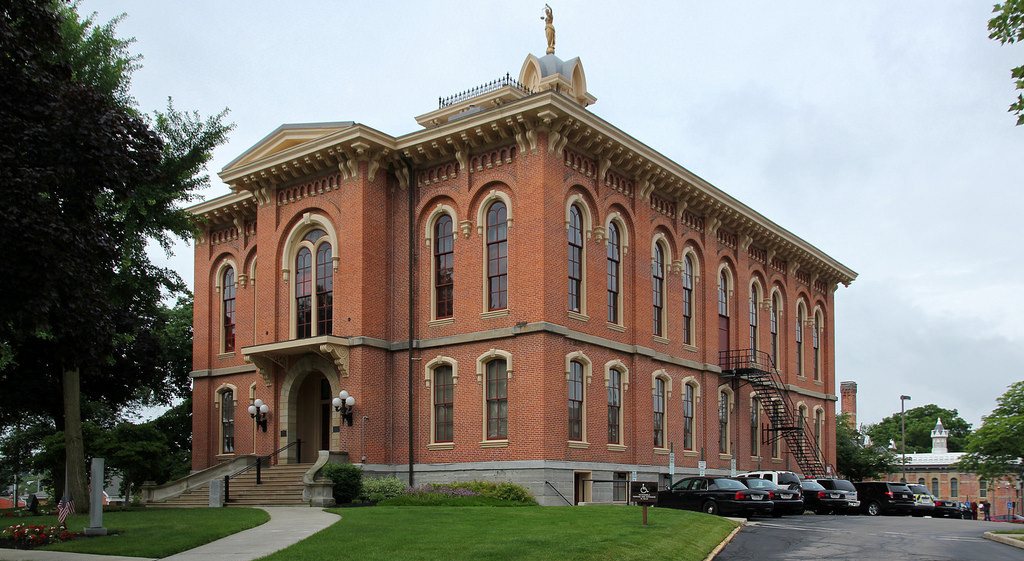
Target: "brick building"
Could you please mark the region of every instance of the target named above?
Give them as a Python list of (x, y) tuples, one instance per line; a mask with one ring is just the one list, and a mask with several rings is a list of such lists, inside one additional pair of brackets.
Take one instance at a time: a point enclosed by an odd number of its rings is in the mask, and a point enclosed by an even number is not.
[[(711, 474), (760, 468), (819, 470), (835, 461), (834, 292), (857, 276), (846, 266), (594, 114), (581, 61), (528, 55), (518, 79), (504, 78), (439, 102), (439, 109), (416, 118), (422, 129), (396, 138), (352, 121), (281, 126), (226, 166), (220, 175), (232, 192), (190, 208), (204, 232), (195, 246), (194, 414), (193, 469), (201, 470), (242, 454), (268, 454), (301, 438), (303, 445), (279, 453), (280, 463), (311, 462), (319, 449), (345, 452), (369, 474), (394, 473), (418, 483), (477, 478), (525, 483), (543, 504), (623, 500), (628, 477), (667, 482), (670, 474), (696, 473), (702, 460)], [(343, 389), (356, 399), (350, 426), (331, 401)], [(268, 431), (256, 428), (246, 409), (258, 399), (268, 406)]]

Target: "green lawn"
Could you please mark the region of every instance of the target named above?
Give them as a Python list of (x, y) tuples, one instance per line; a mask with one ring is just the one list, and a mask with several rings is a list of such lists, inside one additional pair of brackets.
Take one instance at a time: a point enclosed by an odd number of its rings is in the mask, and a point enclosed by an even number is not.
[(467, 560), (482, 561), (607, 560), (611, 561), (644, 560), (700, 561), (738, 525), (725, 518), (671, 509), (648, 508), (648, 526), (642, 525), (642, 507), (612, 506), (553, 507), (379, 507), (331, 509), (343, 518), (330, 527), (299, 543), (266, 558), (272, 561), (314, 560), (331, 559), (341, 556), (362, 561), (390, 560)]
[[(269, 515), (263, 510), (244, 508), (197, 508), (175, 509), (143, 508), (128, 511), (106, 512), (103, 516), (103, 526), (116, 535), (82, 538), (47, 546), (42, 550), (155, 558), (161, 558), (205, 544), (215, 540), (264, 523), (269, 520)], [(57, 516), (45, 516), (1, 519), (0, 524), (7, 526), (19, 524), (38, 525), (57, 525)], [(81, 533), (89, 523), (89, 515), (70, 515), (67, 520), (68, 530)]]

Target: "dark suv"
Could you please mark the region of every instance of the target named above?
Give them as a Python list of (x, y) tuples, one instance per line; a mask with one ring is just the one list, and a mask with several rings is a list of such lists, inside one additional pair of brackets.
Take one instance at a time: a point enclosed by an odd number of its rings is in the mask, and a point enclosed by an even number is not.
[(819, 479), (816, 481), (831, 493), (839, 493), (847, 502), (847, 507), (836, 510), (843, 513), (847, 512), (848, 510), (852, 511), (860, 507), (860, 503), (857, 491), (854, 485), (846, 479)]
[(861, 510), (865, 515), (876, 516), (880, 514), (891, 514), (908, 515), (913, 511), (915, 502), (913, 494), (905, 484), (896, 482), (873, 481), (869, 482), (858, 482), (854, 484), (861, 504)]

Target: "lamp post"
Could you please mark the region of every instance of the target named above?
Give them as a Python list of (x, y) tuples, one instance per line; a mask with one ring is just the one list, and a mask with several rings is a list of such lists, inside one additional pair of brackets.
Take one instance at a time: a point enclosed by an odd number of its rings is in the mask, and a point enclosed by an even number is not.
[(262, 399), (255, 399), (254, 404), (248, 407), (248, 411), (250, 415), (254, 420), (257, 428), (265, 432), (267, 431), (268, 422), (267, 419), (267, 415), (269, 411), (269, 406), (263, 403)]
[(332, 403), (336, 411), (341, 413), (342, 424), (347, 424), (348, 426), (352, 426), (353, 420), (353, 411), (355, 402), (355, 398), (346, 391), (342, 390), (337, 397), (332, 400)]
[(912, 399), (907, 395), (900, 395), (901, 405), (901, 436), (903, 483), (907, 483), (906, 474), (906, 457), (905, 434), (905, 402)]

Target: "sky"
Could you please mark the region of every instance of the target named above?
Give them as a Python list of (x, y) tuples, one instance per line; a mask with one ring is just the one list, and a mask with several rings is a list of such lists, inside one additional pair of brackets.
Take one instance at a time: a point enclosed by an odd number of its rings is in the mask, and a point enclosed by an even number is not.
[[(933, 404), (955, 410), (976, 429), (1011, 383), (1024, 379), (1024, 261), (1016, 238), (1024, 204), (1024, 130), (1006, 110), (1016, 97), (1009, 70), (1024, 63), (1024, 44), (1002, 46), (987, 36), (993, 1), (687, 1), (635, 3), (551, 0), (559, 58), (580, 57), (595, 104), (588, 109), (858, 272), (858, 279), (835, 294), (836, 380), (858, 382), (858, 421), (871, 424), (900, 410), (900, 395), (910, 395), (907, 408)], [(438, 99), (519, 71), (527, 54), (544, 55), (543, 2), (430, 0), (358, 2), (233, 0), (157, 2), (82, 0), (78, 10), (102, 23), (126, 12), (117, 35), (137, 39), (131, 50), (145, 57), (133, 80), (132, 93), (144, 111), (163, 109), (171, 96), (176, 108), (211, 116), (228, 107), (236, 128), (208, 166), (212, 185), (201, 194), (208, 199), (229, 192), (215, 173), (282, 124), (352, 120), (397, 137), (419, 130), (414, 117), (436, 109)], [(158, 251), (153, 258), (193, 282), (191, 246), (182, 241), (169, 259)]]

